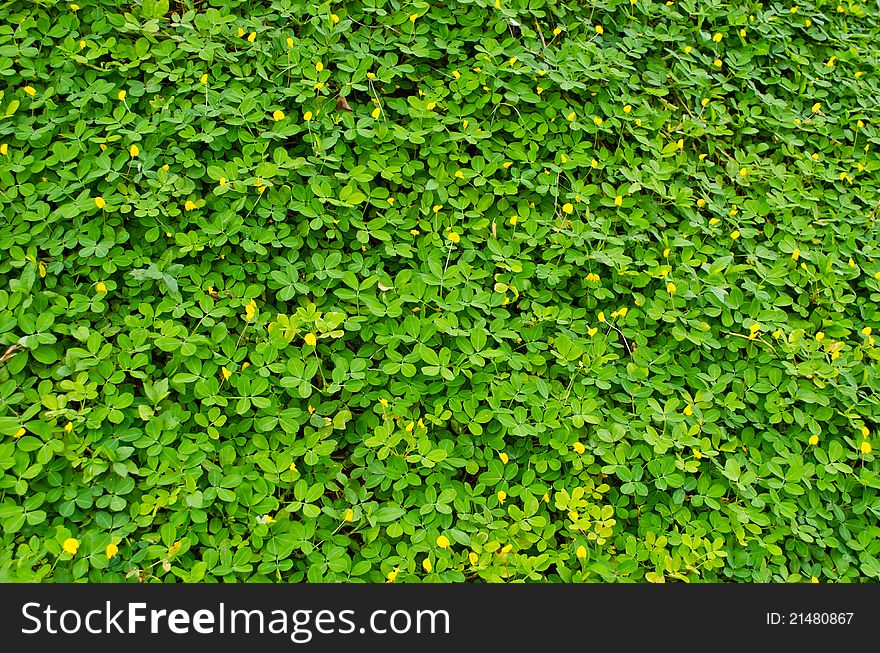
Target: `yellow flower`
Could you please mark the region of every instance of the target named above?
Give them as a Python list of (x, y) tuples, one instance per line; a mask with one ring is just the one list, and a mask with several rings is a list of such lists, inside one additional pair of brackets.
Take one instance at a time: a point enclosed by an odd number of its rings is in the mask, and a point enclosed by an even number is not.
[(867, 455), (872, 452), (872, 447), (871, 443), (866, 440), (860, 444), (860, 450), (862, 454)]
[(819, 437), (815, 434), (810, 437), (808, 441), (810, 445), (814, 446), (818, 444), (819, 442)]
[(195, 203), (190, 200), (187, 200), (184, 207), (186, 211), (190, 211), (196, 209), (197, 207)]
[(80, 9), (79, 5), (73, 3), (69, 5), (71, 10), (74, 12), (76, 12)]
[(614, 202), (617, 207), (620, 207), (622, 204), (623, 200), (622, 196), (616, 196)]
[(597, 160), (594, 158), (595, 159), (591, 159), (591, 167), (593, 168), (597, 168), (599, 164)]
[(256, 309), (256, 305), (253, 300), (245, 306), (245, 310), (246, 320), (248, 321), (252, 320), (255, 316)]
[(106, 202), (101, 196), (94, 198), (94, 200), (95, 204), (98, 209), (102, 209), (106, 206)]
[(371, 116), (375, 119), (377, 119), (380, 117), (381, 113), (381, 108), (377, 107), (371, 112)]
[(597, 318), (600, 323), (604, 323), (606, 322), (606, 318), (604, 312), (599, 312)]
[(391, 197), (390, 196), (387, 200), (388, 204), (393, 206), (394, 202), (395, 202), (395, 198)]
[(461, 170), (457, 170), (454, 176), (459, 179), (464, 179), (464, 175), (462, 171)]
[(869, 326), (865, 326), (861, 331), (862, 334), (866, 336), (870, 336), (872, 332), (872, 328)]
[(743, 167), (744, 168), (741, 168), (739, 172), (740, 176), (744, 177), (748, 175), (749, 174), (749, 170), (747, 168)]
[(571, 111), (567, 116), (568, 121), (572, 121), (574, 120), (576, 116), (575, 112)]
[(225, 366), (221, 368), (221, 374), (224, 380), (228, 380), (232, 375), (232, 372), (226, 368)]
[(387, 399), (381, 398), (379, 400), (380, 405), (384, 408), (388, 407), (388, 403)]
[(512, 165), (512, 162), (506, 162), (502, 164), (502, 166), (505, 170), (509, 169)]
[(741, 234), (738, 230), (733, 230), (735, 231), (731, 232), (730, 237), (733, 241), (739, 238)]
[(75, 555), (80, 545), (80, 541), (74, 538), (67, 538), (62, 545), (63, 550), (71, 555)]
[(461, 75), (461, 74), (459, 71), (455, 70), (451, 72), (453, 76), (456, 80), (460, 79)]
[(573, 212), (573, 206), (571, 203), (567, 203), (563, 205), (562, 210), (567, 214), (572, 214)]
[(604, 28), (600, 25), (597, 24), (595, 27), (595, 30), (597, 34), (601, 34), (600, 35), (604, 33)]
[(508, 455), (504, 452), (499, 452), (499, 457), (503, 464), (507, 464), (509, 460), (509, 459)]
[(311, 111), (306, 111), (303, 116), (303, 117), (306, 122), (310, 122), (312, 119), (313, 115)]
[(816, 341), (820, 341), (824, 340), (825, 335), (823, 331), (822, 333), (821, 331), (817, 333), (815, 337)]
[(221, 186), (221, 187), (226, 185), (227, 184), (227, 180), (225, 177), (221, 177), (218, 182), (218, 185)]
[(99, 293), (106, 293), (107, 291), (107, 287), (104, 282), (98, 282), (96, 285), (96, 291)]
[(518, 60), (519, 59), (515, 56), (514, 56), (509, 59), (509, 63), (511, 66), (515, 64)]
[(497, 498), (499, 502), (499, 503), (503, 504), (507, 497), (507, 493), (502, 490), (497, 493)]
[(411, 23), (415, 23), (419, 16), (417, 15), (419, 14), (411, 14), (409, 17), (409, 19)]
[(723, 39), (723, 35), (721, 33), (717, 33), (713, 35), (712, 40), (717, 43), (719, 42)]
[(554, 28), (553, 33), (554, 36), (557, 36), (562, 33), (562, 29), (557, 27), (558, 28)]
[(799, 259), (800, 252), (799, 248), (795, 248), (792, 252), (791, 258), (796, 261)]
[(111, 543), (106, 546), (105, 551), (105, 555), (108, 561), (115, 556), (118, 552), (118, 545)]
[(747, 37), (746, 36), (746, 31), (744, 28), (739, 31), (739, 35), (743, 38)]
[(304, 339), (305, 343), (310, 346), (316, 346), (317, 340), (316, 335), (312, 332), (305, 334)]
[(597, 126), (601, 125), (603, 123), (603, 119), (601, 117), (595, 116), (593, 119), (594, 124)]
[(237, 35), (238, 37), (242, 37), (245, 33), (243, 29), (244, 28), (239, 27), (237, 31)]
[(855, 266), (855, 263), (853, 259), (851, 257), (848, 262), (848, 265), (851, 267)]
[(587, 553), (586, 549), (584, 545), (580, 545), (576, 550), (576, 556), (577, 558), (582, 560), (586, 558), (587, 554)]
[(433, 567), (430, 558), (426, 558), (423, 560), (422, 565), (423, 567), (426, 572), (429, 573), (432, 571)]
[(19, 428), (15, 433), (13, 436), (14, 439), (18, 439), (25, 435), (26, 431), (24, 428)]
[(689, 404), (683, 409), (683, 413), (688, 416), (691, 416), (693, 413), (693, 406)]
[(671, 282), (667, 284), (667, 291), (669, 294), (673, 294), (676, 292), (677, 288), (675, 284)]
[(73, 429), (73, 425), (71, 422), (67, 422), (67, 423), (64, 428), (65, 432), (71, 432)]
[(31, 86), (27, 85), (29, 86), (25, 86), (23, 90), (28, 94), (28, 95), (33, 96), (36, 94), (36, 90)]
[(450, 547), (450, 540), (444, 535), (439, 535), (436, 540), (436, 545), (442, 549), (446, 549)]
[(353, 521), (354, 519), (354, 514), (353, 509), (350, 508), (345, 511), (344, 516), (344, 521), (349, 522)]
[(296, 464), (293, 462), (292, 461), (288, 468), (290, 472), (297, 471), (297, 469)]
[(2, 143), (4, 144), (0, 144), (0, 155), (6, 155), (8, 151), (8, 144), (6, 143)]
[(288, 48), (292, 48), (294, 44), (293, 38), (289, 37), (286, 40), (286, 41)]
[(705, 107), (710, 103), (710, 99), (708, 98), (703, 98), (705, 99), (701, 100), (701, 104), (704, 108)]
[(694, 455), (697, 460), (698, 458), (698, 460), (702, 458), (702, 453), (698, 450), (695, 449), (694, 451)]
[(880, 271), (879, 271), (874, 274), (874, 278), (880, 280)]
[(468, 556), (470, 563), (473, 565), (477, 564), (479, 558), (477, 554), (475, 552), (471, 551)]
[(494, 6), (496, 9), (500, 9), (501, 5), (500, 4), (500, 0), (495, 0)]
[(282, 110), (275, 110), (273, 113), (273, 117), (275, 121), (280, 121), (284, 119), (285, 115)]
[(460, 238), (459, 234), (453, 231), (448, 234), (447, 238), (453, 243), (457, 244), (460, 240)]
[(692, 50), (692, 46), (688, 46), (690, 45), (686, 46), (685, 47), (683, 50), (685, 54), (689, 54)]
[(337, 24), (341, 21), (340, 20), (339, 16), (334, 13), (331, 13), (330, 17), (333, 24)]
[(572, 446), (573, 450), (579, 455), (584, 453), (585, 451), (585, 447), (581, 442), (577, 441)]
[(598, 328), (594, 327), (593, 327), (588, 330), (588, 335), (592, 337), (593, 336), (598, 332)]
[(819, 584), (819, 580), (817, 577), (813, 576), (811, 578), (811, 583), (817, 584), (818, 582)]
[(388, 581), (394, 583), (399, 573), (399, 568), (395, 567), (393, 570), (388, 573), (386, 577)]
[(120, 90), (117, 95), (119, 101), (124, 101), (125, 98), (127, 94), (128, 93), (124, 90)]
[(723, 62), (719, 59), (715, 59), (713, 63), (716, 67), (721, 67), (723, 64)]
[(316, 72), (320, 72), (324, 70), (323, 62), (319, 61), (315, 64), (315, 68)]
[(514, 215), (509, 220), (509, 224), (513, 226), (514, 226), (517, 224), (518, 220), (518, 216)]
[(85, 40), (81, 40), (79, 43), (80, 48), (83, 49), (87, 46), (85, 45), (87, 45)]
[(161, 169), (166, 172), (170, 171), (168, 170), (170, 169), (168, 164), (164, 164)]
[(255, 41), (256, 36), (256, 32), (252, 32), (248, 35), (247, 40), (252, 43)]
[(132, 144), (129, 149), (130, 156), (133, 158), (139, 156), (139, 149), (137, 145), (136, 144)]
[(623, 107), (623, 111), (628, 114), (629, 113), (631, 112), (632, 108), (632, 106), (628, 104)]
[(816, 102), (811, 108), (813, 113), (818, 113), (821, 109), (821, 103)]

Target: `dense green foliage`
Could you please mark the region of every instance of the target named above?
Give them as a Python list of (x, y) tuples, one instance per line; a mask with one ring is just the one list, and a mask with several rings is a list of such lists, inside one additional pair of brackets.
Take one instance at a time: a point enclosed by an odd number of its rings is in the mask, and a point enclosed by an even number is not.
[(0, 445), (0, 578), (7, 580), (278, 581), (877, 581), (880, 577), (880, 465), (871, 448), (879, 420), (876, 330), (880, 325), (878, 222), (880, 13), (863, 3), (807, 2), (465, 0), (433, 3), (204, 0), (195, 3), (17, 0), (0, 7)]

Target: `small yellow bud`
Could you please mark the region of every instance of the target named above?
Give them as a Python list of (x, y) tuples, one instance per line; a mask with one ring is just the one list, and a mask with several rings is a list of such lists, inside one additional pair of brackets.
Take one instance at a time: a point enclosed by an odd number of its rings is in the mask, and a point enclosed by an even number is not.
[(317, 343), (317, 339), (315, 334), (310, 332), (305, 334), (304, 339), (306, 345), (314, 347)]

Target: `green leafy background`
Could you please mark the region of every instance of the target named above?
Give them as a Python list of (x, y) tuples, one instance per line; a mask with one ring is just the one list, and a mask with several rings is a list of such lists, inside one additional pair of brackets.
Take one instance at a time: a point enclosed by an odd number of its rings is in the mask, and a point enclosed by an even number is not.
[(462, 0), (456, 2), (150, 1), (11, 1), (0, 7), (0, 521), (0, 579), (21, 581), (694, 582), (876, 582), (880, 577), (878, 445), (878, 297), (878, 134), (880, 18), (872, 2), (807, 2)]

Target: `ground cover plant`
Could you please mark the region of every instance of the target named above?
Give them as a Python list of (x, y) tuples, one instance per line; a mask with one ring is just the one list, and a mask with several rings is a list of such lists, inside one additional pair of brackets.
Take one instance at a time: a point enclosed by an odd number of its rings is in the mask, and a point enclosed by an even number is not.
[(692, 582), (876, 582), (880, 577), (880, 507), (877, 453), (880, 266), (877, 234), (880, 13), (870, 2), (809, 2), (460, 0), (443, 2), (143, 1), (12, 0), (0, 6), (0, 579), (21, 581)]

